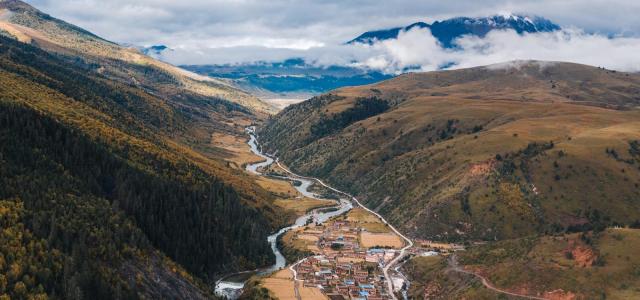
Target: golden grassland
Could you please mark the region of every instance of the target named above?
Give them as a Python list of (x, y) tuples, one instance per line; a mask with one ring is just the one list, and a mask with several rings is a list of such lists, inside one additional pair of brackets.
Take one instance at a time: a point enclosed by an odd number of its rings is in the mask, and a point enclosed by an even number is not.
[[(281, 176), (285, 176), (290, 175), (284, 170), (280, 166), (273, 164), (271, 165), (266, 167), (264, 170), (265, 173)], [(285, 163), (281, 162), (280, 163), (283, 167), (288, 169), (288, 168)]]
[(267, 177), (261, 177), (256, 179), (257, 184), (263, 188), (268, 190), (275, 195), (279, 197), (287, 199), (291, 199), (299, 197), (302, 197), (296, 189), (292, 186), (291, 182)]
[[(282, 157), (294, 170), (326, 179), (330, 183), (360, 196), (368, 207), (376, 209), (405, 232), (413, 233), (422, 238), (451, 241), (470, 239), (505, 239), (565, 228), (586, 220), (586, 210), (597, 210), (618, 223), (627, 224), (639, 218), (640, 203), (631, 200), (640, 196), (638, 163), (630, 164), (630, 142), (640, 139), (640, 113), (636, 92), (640, 90), (640, 77), (636, 74), (621, 73), (580, 65), (556, 63), (542, 68), (534, 64), (517, 69), (491, 70), (484, 68), (405, 75), (373, 85), (341, 89), (293, 107), (265, 127), (261, 133), (270, 151), (278, 150)], [(389, 103), (391, 108), (384, 113), (349, 124), (333, 134), (317, 137), (311, 134), (312, 125), (350, 108), (362, 97), (376, 97)], [(523, 154), (527, 147), (552, 143), (552, 147), (530, 154)], [(606, 152), (613, 148), (620, 157), (616, 159)]]
[(210, 145), (215, 148), (222, 149), (224, 154), (222, 156), (225, 160), (233, 162), (235, 166), (240, 169), (246, 164), (258, 162), (264, 160), (251, 152), (246, 142), (247, 136), (240, 136), (223, 132), (213, 132), (211, 135), (211, 140)]
[[(263, 161), (264, 159), (252, 153), (247, 143), (247, 136), (243, 134), (239, 135), (238, 133), (232, 134), (225, 132), (214, 132), (211, 136), (211, 146), (217, 149), (218, 156), (231, 163), (234, 168), (244, 170), (244, 166), (248, 164)], [(303, 212), (314, 207), (320, 207), (330, 205), (326, 201), (310, 199), (294, 199), (300, 196), (296, 189), (292, 186), (291, 182), (263, 176), (252, 176), (252, 179), (261, 187), (280, 199), (278, 201), (278, 206), (288, 209), (294, 210), (298, 213)], [(267, 172), (277, 169), (269, 167), (266, 171)]]
[(294, 291), (294, 284), (290, 270), (285, 269), (277, 272), (267, 278), (263, 279), (262, 286), (270, 290), (273, 295), (279, 299), (296, 299)]
[(280, 110), (284, 109), (285, 108), (290, 105), (296, 104), (305, 100), (309, 98), (307, 97), (308, 98), (294, 99), (261, 99), (264, 101), (276, 107)]
[[(317, 246), (317, 240), (305, 238), (305, 230), (309, 228), (309, 226), (305, 227), (293, 230), (291, 230), (284, 234), (282, 241), (285, 247), (292, 249), (300, 253), (306, 253), (310, 252), (315, 253), (319, 253), (319, 249)], [(309, 225), (312, 227), (315, 225)]]
[[(32, 41), (31, 37), (23, 32), (24, 32), (24, 30), (18, 29), (19, 25), (12, 24), (4, 21), (0, 21), (0, 29), (1, 29), (7, 32), (13, 36), (18, 40), (25, 43), (31, 43)], [(3, 14), (1, 13), (0, 13), (1, 16)]]

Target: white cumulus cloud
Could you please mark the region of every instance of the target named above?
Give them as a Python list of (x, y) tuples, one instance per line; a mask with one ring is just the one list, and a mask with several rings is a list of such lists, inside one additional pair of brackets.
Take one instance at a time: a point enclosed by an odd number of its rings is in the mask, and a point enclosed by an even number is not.
[(463, 36), (456, 41), (458, 47), (454, 49), (443, 48), (427, 29), (416, 29), (405, 32), (401, 32), (397, 39), (381, 41), (367, 47), (375, 54), (370, 58), (363, 61), (359, 64), (375, 69), (379, 69), (392, 73), (408, 69), (427, 71), (445, 68), (460, 68), (486, 65), (515, 60), (536, 60), (572, 62), (604, 67), (618, 70), (635, 72), (640, 71), (640, 38), (628, 37), (609, 37), (597, 34), (588, 34), (576, 29), (570, 29), (553, 32), (518, 34), (512, 30), (493, 31), (483, 38), (475, 36)]

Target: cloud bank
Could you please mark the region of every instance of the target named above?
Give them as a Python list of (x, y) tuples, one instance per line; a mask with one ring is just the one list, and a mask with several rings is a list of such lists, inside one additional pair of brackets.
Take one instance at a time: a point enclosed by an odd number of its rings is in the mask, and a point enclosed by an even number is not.
[(409, 31), (400, 33), (397, 39), (376, 42), (372, 45), (357, 44), (353, 45), (320, 46), (303, 49), (288, 49), (248, 46), (228, 48), (213, 48), (205, 50), (175, 49), (165, 54), (162, 58), (176, 64), (196, 64), (267, 61), (279, 61), (294, 57), (304, 58), (307, 62), (321, 66), (337, 65), (358, 67), (382, 71), (386, 73), (398, 73), (406, 71), (429, 71), (441, 69), (451, 69), (487, 65), (513, 60), (537, 60), (574, 62), (623, 71), (640, 72), (640, 38), (630, 37), (609, 37), (598, 34), (589, 34), (577, 29), (567, 29), (555, 32), (519, 34), (512, 30), (494, 30), (483, 38), (472, 36), (464, 36), (456, 40), (458, 47), (454, 49), (443, 48), (429, 30), (416, 28)]
[[(432, 70), (447, 66), (455, 68), (486, 64), (515, 59), (536, 59), (569, 61), (628, 71), (639, 71), (638, 61), (640, 30), (640, 1), (618, 0), (488, 0), (484, 1), (470, 0), (449, 1), (433, 0), (355, 0), (351, 1), (335, 0), (190, 0), (186, 1), (164, 0), (25, 0), (43, 11), (89, 30), (105, 38), (116, 42), (143, 46), (166, 45), (175, 50), (166, 53), (164, 59), (175, 64), (215, 64), (281, 60), (293, 57), (301, 57), (319, 64), (355, 65), (383, 70), (392, 73), (407, 69)], [(452, 51), (441, 48), (427, 30), (403, 33), (398, 39), (378, 43), (372, 46), (345, 46), (341, 44), (366, 31), (405, 25), (418, 21), (431, 22), (458, 16), (478, 17), (492, 15), (501, 12), (510, 12), (544, 16), (564, 28), (580, 28), (585, 31), (570, 29), (555, 33), (519, 35), (512, 32), (493, 32), (483, 39), (466, 37), (459, 40), (460, 50)]]
[(455, 49), (443, 49), (427, 29), (415, 29), (408, 32), (401, 33), (397, 39), (379, 42), (369, 47), (377, 53), (360, 64), (372, 68), (381, 69), (391, 73), (409, 69), (428, 71), (446, 68), (461, 68), (493, 64), (513, 60), (536, 60), (572, 62), (604, 67), (615, 70), (636, 72), (640, 70), (640, 38), (626, 37), (611, 38), (597, 34), (588, 34), (576, 29), (570, 29), (554, 32), (519, 34), (512, 30), (491, 31), (486, 37), (466, 36), (459, 38), (456, 42), (459, 47)]

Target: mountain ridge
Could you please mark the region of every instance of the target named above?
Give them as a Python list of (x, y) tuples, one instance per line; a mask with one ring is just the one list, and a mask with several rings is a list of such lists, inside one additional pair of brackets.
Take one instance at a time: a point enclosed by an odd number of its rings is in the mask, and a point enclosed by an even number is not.
[(369, 84), (393, 77), (376, 71), (344, 66), (316, 66), (300, 58), (293, 58), (278, 62), (261, 62), (242, 64), (210, 65), (187, 65), (181, 67), (202, 75), (231, 79), (236, 85), (257, 95), (269, 95), (274, 98), (295, 94), (317, 94), (345, 86), (351, 86)]
[[(244, 128), (264, 116), (264, 112), (196, 90), (213, 86), (202, 82), (186, 87), (190, 81), (177, 81), (173, 72), (187, 72), (154, 61), (132, 50), (75, 31), (18, 1), (1, 2), (15, 13), (2, 8), (0, 26), (13, 32), (1, 31), (0, 39), (0, 217), (3, 227), (0, 246), (1, 267), (3, 284), (1, 294), (14, 298), (110, 299), (115, 298), (215, 298), (209, 283), (224, 273), (255, 268), (270, 264), (274, 257), (266, 240), (271, 231), (293, 217), (293, 212), (276, 208), (274, 195), (256, 183), (240, 166), (229, 161), (229, 150), (214, 144), (213, 137), (244, 138)], [(134, 55), (121, 61), (112, 57), (117, 53)], [(134, 63), (131, 58), (144, 58), (144, 63)]]
[[(23, 42), (32, 43), (46, 50), (73, 57), (80, 57), (97, 65), (95, 70), (108, 75), (113, 79), (142, 86), (170, 98), (179, 97), (177, 91), (182, 91), (194, 94), (201, 97), (213, 97), (222, 98), (242, 105), (261, 114), (275, 112), (272, 107), (253, 96), (235, 87), (225, 80), (218, 79), (199, 75), (157, 60), (145, 55), (137, 49), (122, 46), (104, 39), (88, 31), (66, 22), (52, 17), (19, 0), (11, 0), (0, 3), (0, 29), (7, 35), (12, 36)], [(167, 81), (150, 80), (151, 76), (145, 77), (145, 73), (155, 72), (171, 80)]]
[(561, 29), (561, 27), (542, 17), (536, 16), (531, 17), (523, 15), (506, 14), (480, 18), (460, 17), (453, 18), (441, 21), (436, 21), (431, 24), (423, 22), (417, 22), (407, 26), (366, 32), (355, 38), (347, 42), (347, 44), (372, 44), (378, 41), (382, 41), (397, 38), (400, 32), (411, 30), (415, 28), (421, 29), (426, 28), (430, 30), (432, 35), (446, 48), (453, 48), (456, 46), (454, 42), (456, 38), (466, 35), (471, 35), (483, 37), (492, 30), (500, 30), (511, 29), (520, 34), (524, 33), (547, 32), (555, 31)]

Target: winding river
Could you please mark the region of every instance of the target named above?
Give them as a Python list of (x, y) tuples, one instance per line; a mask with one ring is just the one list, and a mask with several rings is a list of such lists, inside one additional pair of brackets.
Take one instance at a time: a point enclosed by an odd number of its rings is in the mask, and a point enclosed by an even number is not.
[[(340, 199), (332, 211), (327, 211), (327, 207), (315, 209), (300, 217), (290, 226), (281, 229), (267, 238), (276, 259), (276, 262), (271, 266), (257, 270), (257, 274), (266, 275), (284, 268), (287, 264), (285, 258), (277, 247), (277, 240), (279, 236), (292, 229), (304, 226), (311, 219), (315, 222), (322, 223), (336, 216), (342, 215), (353, 208), (353, 204), (348, 199)], [(262, 162), (246, 165), (246, 170), (251, 173), (262, 176), (266, 176), (257, 170), (268, 166), (277, 161), (273, 158), (263, 153), (259, 147), (255, 133), (254, 128), (250, 127), (246, 131), (250, 135), (250, 139), (248, 143), (253, 153), (264, 159)], [(237, 299), (242, 291), (244, 286), (244, 282), (227, 281), (223, 279), (216, 282), (215, 289), (216, 294), (220, 296), (224, 296), (230, 299)], [(313, 185), (313, 180), (291, 174), (288, 176), (272, 176), (284, 180), (301, 182), (293, 187), (301, 194), (306, 197), (317, 199), (323, 199), (319, 196), (308, 189)]]
[[(388, 224), (393, 231), (407, 241), (407, 246), (401, 249), (400, 255), (393, 260), (383, 268), (385, 276), (390, 279), (388, 269), (403, 257), (407, 249), (413, 246), (413, 242), (399, 232), (381, 216), (377, 213), (370, 210), (361, 204), (356, 198), (345, 192), (336, 189), (327, 185), (319, 179), (302, 176), (293, 173), (280, 164), (277, 159), (263, 153), (259, 147), (254, 127), (249, 127), (245, 130), (250, 137), (248, 144), (252, 152), (265, 160), (261, 162), (247, 165), (246, 170), (251, 173), (261, 176), (267, 176), (257, 171), (274, 163), (290, 175), (284, 176), (272, 176), (284, 180), (301, 182), (293, 187), (304, 196), (316, 199), (323, 199), (319, 196), (308, 189), (315, 183), (316, 183), (338, 194), (346, 196), (338, 201), (334, 207), (334, 210), (328, 211), (327, 207), (315, 209), (300, 217), (290, 226), (281, 229), (272, 235), (268, 236), (267, 240), (276, 258), (275, 264), (271, 266), (251, 272), (255, 272), (262, 275), (266, 275), (286, 267), (286, 260), (277, 247), (277, 240), (279, 236), (292, 229), (304, 226), (311, 218), (313, 222), (322, 223), (336, 216), (342, 215), (352, 209), (354, 203), (380, 218), (386, 224)], [(215, 287), (215, 293), (219, 296), (224, 296), (228, 299), (237, 299), (241, 293), (244, 286), (244, 282), (237, 282), (226, 280), (230, 275), (216, 282)], [(393, 285), (392, 280), (388, 280), (389, 289), (393, 291)], [(250, 272), (240, 272), (232, 275)], [(392, 293), (392, 299), (397, 299)], [(399, 273), (399, 269), (395, 270)], [(404, 297), (406, 300), (406, 293)]]

